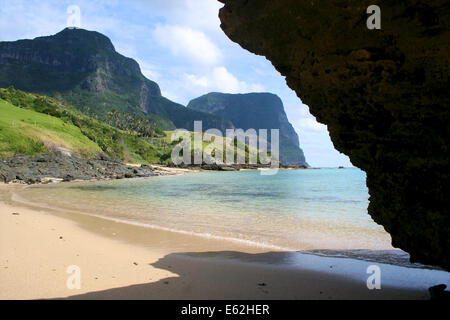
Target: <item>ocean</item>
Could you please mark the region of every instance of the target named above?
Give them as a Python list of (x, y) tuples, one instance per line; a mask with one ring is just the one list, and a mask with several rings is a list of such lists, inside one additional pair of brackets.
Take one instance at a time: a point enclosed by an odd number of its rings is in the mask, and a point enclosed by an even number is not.
[(343, 255), (375, 259), (394, 253), (395, 259), (406, 255), (402, 251), (392, 248), (390, 235), (368, 215), (367, 210), (369, 196), (365, 181), (365, 172), (355, 168), (341, 169), (280, 170), (276, 175), (262, 175), (256, 171), (232, 172), (205, 172), (175, 176), (163, 176), (146, 179), (138, 179), (35, 186), (22, 191), (19, 197), (43, 206), (65, 209), (159, 229), (244, 243), (273, 250), (304, 251), (325, 255)]

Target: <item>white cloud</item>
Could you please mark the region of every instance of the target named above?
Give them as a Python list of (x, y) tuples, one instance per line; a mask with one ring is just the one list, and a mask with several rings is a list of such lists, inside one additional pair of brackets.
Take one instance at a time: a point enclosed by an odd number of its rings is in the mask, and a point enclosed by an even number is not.
[(137, 56), (137, 52), (136, 48), (132, 45), (129, 44), (124, 41), (116, 44), (113, 43), (117, 52), (126, 57), (130, 57), (133, 58)]
[(191, 86), (197, 87), (197, 91), (203, 93), (214, 91), (218, 91), (228, 93), (238, 93), (257, 92), (261, 92), (265, 91), (263, 86), (260, 84), (249, 84), (243, 81), (240, 81), (223, 66), (219, 66), (214, 68), (209, 74), (199, 76), (192, 74), (185, 74), (185, 79), (188, 86), (193, 87)]
[(66, 19), (67, 15), (56, 9), (52, 5), (45, 3), (40, 3), (36, 2), (26, 3), (22, 1), (0, 1), (0, 41), (14, 41), (18, 39), (28, 39), (51, 34), (58, 32), (64, 28), (66, 24)]
[[(168, 77), (163, 71), (158, 81), (163, 95), (173, 101), (186, 105), (190, 100), (211, 92), (238, 93), (261, 92), (266, 92), (265, 87), (258, 83), (252, 83), (241, 81), (223, 66), (211, 68), (204, 68), (196, 73), (177, 72), (181, 76), (174, 77), (170, 75)], [(171, 72), (177, 74), (176, 69)]]
[(302, 135), (306, 133), (320, 133), (328, 136), (327, 126), (322, 124), (318, 122), (314, 116), (309, 112), (309, 107), (298, 101), (298, 99), (293, 92), (288, 97), (285, 102), (285, 109), (291, 121), (296, 128)]
[(159, 80), (161, 76), (159, 72), (156, 71), (158, 68), (150, 64), (139, 59), (137, 59), (138, 64), (139, 63), (141, 70), (142, 74), (147, 78), (154, 81), (158, 81)]
[(154, 30), (153, 35), (156, 41), (162, 46), (170, 50), (173, 55), (177, 57), (187, 58), (192, 60), (197, 63), (212, 65), (217, 63), (221, 60), (222, 55), (218, 47), (202, 32), (191, 28), (174, 25), (158, 25)]
[(221, 32), (219, 27), (220, 23), (218, 16), (219, 9), (224, 5), (219, 2), (220, 1), (210, 0), (140, 0), (140, 4), (151, 13), (156, 13), (164, 18), (167, 24), (175, 24), (189, 26), (195, 29), (214, 32)]
[(210, 87), (210, 82), (208, 78), (206, 76), (202, 76), (198, 77), (195, 75), (190, 74), (186, 74), (185, 77), (188, 82), (193, 85), (198, 87), (207, 88), (209, 85)]
[(327, 132), (327, 127), (324, 125), (318, 122), (313, 118), (302, 118), (304, 119), (300, 119), (299, 124), (301, 131), (306, 131), (306, 130), (310, 131), (323, 132)]
[(237, 93), (240, 91), (241, 87), (239, 80), (232, 75), (225, 67), (215, 67), (212, 74), (213, 85), (220, 85), (225, 92), (233, 93)]

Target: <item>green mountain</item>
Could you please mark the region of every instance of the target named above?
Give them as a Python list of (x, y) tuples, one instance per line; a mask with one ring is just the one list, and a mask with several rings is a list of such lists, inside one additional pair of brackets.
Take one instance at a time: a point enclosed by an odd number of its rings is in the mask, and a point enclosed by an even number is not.
[[(228, 94), (219, 93), (210, 93), (193, 100), (188, 104), (188, 108), (194, 110), (208, 113), (231, 120), (234, 126), (246, 130), (252, 128), (256, 130), (261, 129), (280, 129), (280, 160), (283, 164), (298, 165), (307, 165), (304, 154), (299, 145), (299, 139), (297, 134), (287, 118), (282, 101), (278, 96), (270, 93)], [(270, 132), (268, 132), (268, 140), (270, 143)]]
[(115, 111), (147, 118), (166, 130), (177, 128), (193, 129), (194, 120), (203, 120), (203, 128), (216, 128), (223, 129), (232, 125), (230, 121), (210, 114), (188, 109), (181, 105), (164, 98), (157, 83), (149, 80), (143, 75), (137, 62), (116, 52), (111, 40), (100, 33), (79, 29), (71, 29), (67, 28), (53, 36), (39, 37), (32, 40), (22, 40), (11, 42), (0, 42), (0, 87), (6, 87), (13, 86), (18, 89), (39, 94), (50, 96), (75, 107), (79, 110), (89, 115), (94, 115), (100, 120), (104, 120), (106, 111)]

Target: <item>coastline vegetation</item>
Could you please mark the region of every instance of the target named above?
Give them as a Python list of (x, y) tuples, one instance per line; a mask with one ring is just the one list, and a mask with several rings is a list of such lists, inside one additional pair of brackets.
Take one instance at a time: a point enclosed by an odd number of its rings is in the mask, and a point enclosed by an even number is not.
[(103, 152), (109, 156), (130, 163), (152, 163), (159, 162), (161, 157), (164, 153), (164, 146), (159, 147), (146, 140), (148, 135), (159, 139), (165, 135), (163, 131), (150, 125), (146, 128), (145, 123), (126, 118), (125, 122), (119, 124), (122, 129), (116, 128), (85, 115), (68, 106), (61, 103), (53, 98), (25, 92), (11, 88), (0, 89), (0, 98), (2, 118), (0, 125), (0, 156), (4, 158), (20, 153), (30, 155), (50, 152), (54, 147), (64, 147), (71, 150), (77, 155), (83, 158), (91, 158)]

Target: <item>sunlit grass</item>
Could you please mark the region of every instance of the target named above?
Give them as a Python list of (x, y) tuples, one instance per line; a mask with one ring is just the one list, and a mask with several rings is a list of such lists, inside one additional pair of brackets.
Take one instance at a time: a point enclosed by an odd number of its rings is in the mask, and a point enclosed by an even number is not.
[(72, 124), (66, 123), (60, 119), (41, 113), (16, 107), (5, 101), (0, 99), (0, 156), (4, 158), (19, 153), (29, 155), (48, 152), (50, 148), (59, 147), (63, 147), (72, 150), (76, 155), (87, 157), (96, 155), (102, 151), (98, 145), (83, 135), (80, 129)]

